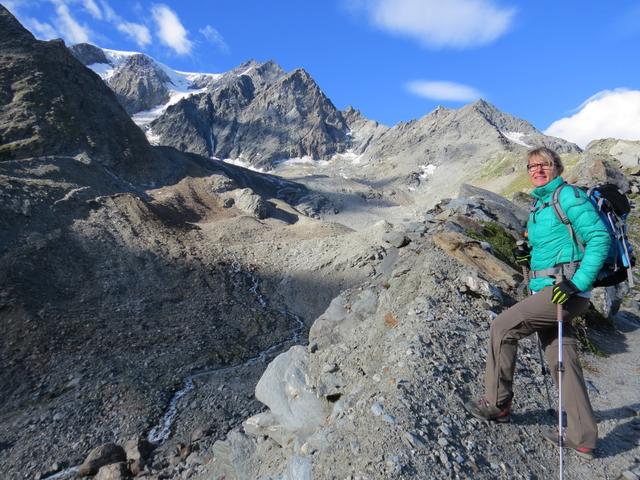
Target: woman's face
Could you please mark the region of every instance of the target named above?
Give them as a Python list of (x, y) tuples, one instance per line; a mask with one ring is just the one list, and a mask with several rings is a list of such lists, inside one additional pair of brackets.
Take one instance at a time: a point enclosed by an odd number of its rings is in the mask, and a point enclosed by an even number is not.
[(527, 169), (530, 180), (534, 187), (539, 187), (545, 185), (558, 176), (557, 166), (549, 163), (545, 158), (538, 156), (534, 156), (529, 159)]

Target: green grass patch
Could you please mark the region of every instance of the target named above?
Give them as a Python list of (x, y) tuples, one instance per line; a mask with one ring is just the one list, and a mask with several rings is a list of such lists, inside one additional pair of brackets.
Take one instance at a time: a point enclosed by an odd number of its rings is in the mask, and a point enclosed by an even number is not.
[(484, 164), (480, 173), (480, 179), (490, 179), (510, 174), (516, 170), (518, 166), (518, 158), (515, 154), (509, 153), (499, 154), (494, 155)]
[(497, 258), (508, 264), (519, 271), (520, 267), (515, 262), (512, 255), (512, 252), (516, 245), (516, 239), (501, 226), (495, 222), (481, 222), (482, 230), (478, 232), (471, 230), (465, 230), (465, 234), (470, 237), (490, 244)]
[(502, 196), (508, 199), (512, 199), (513, 195), (519, 192), (530, 192), (532, 189), (528, 174), (525, 172), (520, 174), (506, 186), (501, 193)]

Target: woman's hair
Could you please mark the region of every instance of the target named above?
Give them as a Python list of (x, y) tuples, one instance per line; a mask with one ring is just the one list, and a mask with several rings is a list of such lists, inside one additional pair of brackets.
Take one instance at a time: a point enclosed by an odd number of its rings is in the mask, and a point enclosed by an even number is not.
[(529, 163), (530, 159), (534, 157), (539, 157), (545, 160), (548, 164), (556, 166), (558, 174), (562, 174), (564, 170), (564, 167), (561, 160), (559, 155), (554, 151), (547, 147), (539, 147), (533, 149), (528, 152), (527, 157), (527, 163)]

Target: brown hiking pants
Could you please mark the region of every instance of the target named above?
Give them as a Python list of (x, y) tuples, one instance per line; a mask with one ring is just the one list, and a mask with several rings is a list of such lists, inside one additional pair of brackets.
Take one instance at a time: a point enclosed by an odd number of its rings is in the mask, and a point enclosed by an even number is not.
[[(502, 405), (512, 399), (512, 385), (515, 366), (518, 340), (538, 332), (550, 370), (557, 385), (558, 345), (557, 306), (551, 302), (551, 286), (546, 288), (516, 304), (495, 318), (491, 325), (485, 377), (485, 396), (490, 405)], [(589, 299), (573, 295), (563, 306), (563, 354), (564, 372), (562, 381), (564, 409), (567, 415), (567, 440), (579, 447), (596, 448), (597, 427), (586, 389), (577, 351), (577, 341), (569, 320), (585, 312), (589, 304)]]

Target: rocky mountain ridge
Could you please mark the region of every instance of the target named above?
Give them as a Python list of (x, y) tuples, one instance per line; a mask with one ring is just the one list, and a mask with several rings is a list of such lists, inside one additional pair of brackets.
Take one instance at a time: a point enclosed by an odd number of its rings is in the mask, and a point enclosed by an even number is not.
[[(415, 205), (415, 209), (430, 208), (441, 198), (453, 195), (462, 184), (470, 182), (489, 189), (511, 193), (522, 183), (520, 157), (532, 145), (546, 145), (559, 151), (572, 162), (581, 152), (576, 145), (544, 135), (527, 122), (503, 112), (482, 100), (455, 110), (440, 107), (421, 118), (389, 128), (365, 117), (352, 107), (339, 112), (305, 70), (299, 69), (286, 73), (274, 62), (247, 62), (224, 74), (210, 75), (175, 72), (147, 57), (145, 61), (172, 75), (181, 75), (181, 91), (174, 90), (170, 83), (154, 81), (155, 73), (147, 78), (144, 70), (121, 60), (133, 54), (105, 51), (113, 60), (109, 69), (101, 71), (98, 64), (91, 65), (117, 93), (132, 95), (128, 102), (135, 101), (136, 91), (143, 92), (137, 102), (161, 102), (168, 88), (170, 100), (146, 111), (134, 113), (133, 118), (142, 127), (153, 144), (162, 144), (260, 170), (269, 170), (281, 176), (299, 179), (309, 188), (324, 191), (333, 189), (336, 182), (350, 184), (345, 190), (368, 197), (371, 189), (377, 189), (382, 201), (399, 206)], [(130, 79), (128, 88), (113, 83), (114, 71), (119, 72), (118, 77)], [(333, 206), (326, 211), (342, 209), (342, 201), (334, 196)], [(158, 92), (151, 101), (150, 91)], [(96, 47), (82, 46), (86, 51)]]
[[(149, 145), (112, 92), (56, 42), (40, 42), (30, 37), (4, 7), (0, 7), (0, 95), (17, 115), (0, 121), (1, 138), (11, 138), (11, 155), (0, 160), (0, 346), (0, 470), (3, 478), (67, 478), (82, 475), (120, 479), (136, 475), (146, 478), (296, 478), (547, 478), (557, 464), (530, 423), (546, 423), (543, 389), (530, 343), (523, 346), (516, 405), (523, 414), (515, 424), (497, 431), (465, 417), (458, 399), (474, 393), (490, 319), (516, 299), (519, 274), (498, 258), (498, 246), (489, 232), (516, 235), (526, 212), (487, 190), (465, 185), (450, 201), (431, 194), (437, 206), (427, 214), (410, 203), (408, 177), (379, 182), (376, 176), (344, 178), (376, 166), (361, 153), (345, 151), (324, 162), (284, 162), (277, 169), (311, 169), (303, 183), (260, 173), (170, 147)], [(617, 331), (595, 331), (593, 341), (612, 358), (586, 356), (603, 438), (603, 457), (589, 467), (570, 462), (571, 475), (601, 478), (634, 466), (637, 405), (628, 401), (637, 390), (637, 298), (631, 294), (616, 321)], [(270, 62), (243, 64), (236, 73), (188, 78), (161, 69), (189, 95), (198, 89), (222, 93), (215, 100), (240, 116), (249, 108), (266, 115), (271, 107), (295, 105), (294, 118), (319, 128), (337, 118), (325, 103), (308, 111), (306, 101), (295, 103), (310, 88), (323, 100), (304, 71), (286, 73)], [(574, 170), (626, 181), (631, 192), (638, 191), (637, 178), (619, 170), (614, 150), (607, 143), (578, 158)], [(340, 112), (351, 138), (371, 146), (389, 130), (351, 109)], [(479, 104), (473, 117), (500, 128), (526, 128), (495, 115)], [(37, 125), (53, 101), (57, 130)], [(207, 100), (184, 110), (207, 119)], [(83, 47), (78, 55), (87, 60), (102, 59), (97, 51)], [(110, 137), (121, 129), (133, 130), (124, 143)], [(601, 294), (604, 314), (614, 312), (610, 296)], [(213, 94), (202, 92), (186, 99), (200, 102)], [(268, 103), (274, 92), (284, 92), (281, 103)], [(435, 186), (427, 170), (421, 189)], [(624, 144), (624, 155), (632, 157), (637, 146)], [(70, 96), (78, 78), (86, 88)], [(73, 136), (81, 123), (88, 138)]]
[[(287, 73), (272, 61), (261, 63), (249, 61), (224, 74), (185, 74), (173, 72), (181, 77), (179, 82), (166, 75), (169, 69), (144, 54), (126, 54), (107, 51), (115, 59), (107, 62), (111, 68), (104, 69), (97, 60), (96, 47), (82, 44), (71, 47), (72, 52), (94, 69), (101, 72), (104, 80), (116, 93), (121, 103), (134, 118), (142, 111), (157, 108), (157, 113), (147, 128), (147, 136), (156, 143), (211, 157), (242, 159), (257, 167), (271, 166), (280, 159), (309, 156), (315, 159), (326, 158), (337, 152), (344, 151), (348, 142), (346, 125), (341, 115), (303, 68)], [(178, 87), (184, 92), (179, 101), (172, 103), (170, 89)]]

